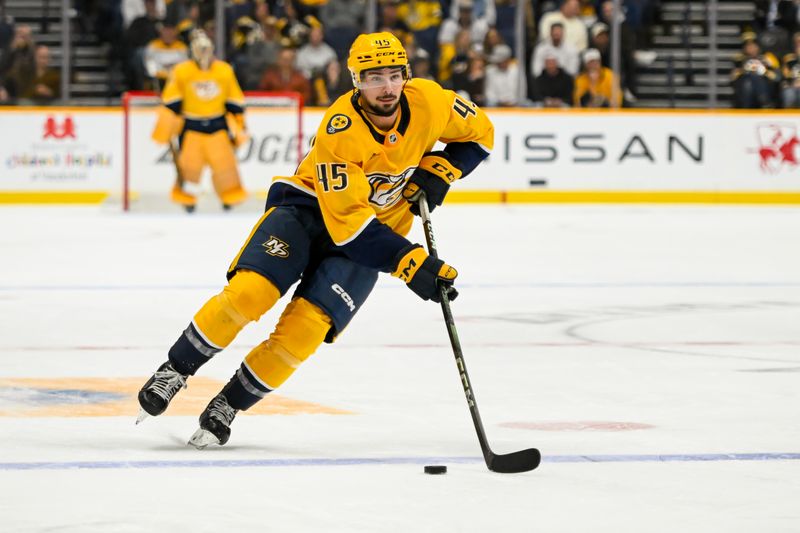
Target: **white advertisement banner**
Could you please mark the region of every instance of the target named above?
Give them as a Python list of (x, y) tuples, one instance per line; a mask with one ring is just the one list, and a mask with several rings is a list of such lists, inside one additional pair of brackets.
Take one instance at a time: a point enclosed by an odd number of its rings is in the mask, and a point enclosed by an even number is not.
[(688, 112), (558, 113), (517, 110), (489, 112), (496, 127), (495, 148), (488, 165), (476, 172), (476, 180), (468, 186), (482, 189), (522, 190), (535, 188), (553, 190), (594, 190), (773, 191), (800, 190), (799, 143), (800, 114), (692, 113)]
[(2, 134), (0, 145), (0, 159), (2, 166), (0, 173), (0, 190), (29, 190), (66, 191), (119, 189), (122, 173), (121, 113), (52, 108), (26, 110), (20, 108), (0, 110), (0, 130)]
[[(495, 148), (489, 159), (457, 187), (462, 190), (505, 191), (800, 191), (799, 113), (687, 112), (642, 111), (613, 113), (516, 109), (488, 111), (495, 126)], [(102, 190), (118, 196), (123, 186), (125, 149), (123, 115), (120, 110), (42, 109), (0, 111), (0, 126), (5, 135), (0, 147), (0, 191)], [(291, 174), (297, 163), (297, 118), (291, 110), (252, 109), (248, 113), (247, 124), (253, 140), (238, 151), (245, 186), (254, 191), (265, 190), (273, 176)], [(167, 193), (175, 175), (167, 149), (150, 141), (155, 116), (152, 109), (139, 108), (129, 114), (128, 154), (130, 167), (130, 186), (133, 191)], [(304, 112), (304, 146), (319, 125), (323, 111), (316, 109)]]

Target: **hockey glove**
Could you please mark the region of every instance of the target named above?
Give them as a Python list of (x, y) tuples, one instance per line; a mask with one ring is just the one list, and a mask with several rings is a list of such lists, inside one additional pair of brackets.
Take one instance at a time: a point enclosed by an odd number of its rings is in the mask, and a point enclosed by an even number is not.
[(410, 209), (413, 214), (420, 215), (418, 203), (421, 193), (425, 194), (430, 212), (442, 204), (451, 184), (462, 176), (462, 172), (455, 163), (448, 160), (448, 154), (442, 150), (426, 153), (421, 159), (418, 167), (414, 172), (403, 190), (403, 196), (411, 205)]
[(444, 286), (448, 300), (455, 300), (458, 294), (453, 283), (458, 274), (454, 268), (440, 260), (430, 257), (418, 243), (405, 248), (398, 254), (400, 258), (392, 275), (399, 278), (406, 283), (409, 288), (424, 300), (432, 300), (437, 303), (441, 302), (439, 286)]

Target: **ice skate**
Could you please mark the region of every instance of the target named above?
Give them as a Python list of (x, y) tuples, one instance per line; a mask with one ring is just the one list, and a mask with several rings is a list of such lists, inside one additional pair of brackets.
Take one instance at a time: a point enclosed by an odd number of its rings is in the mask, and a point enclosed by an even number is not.
[(171, 401), (180, 389), (187, 387), (186, 380), (188, 376), (181, 374), (172, 367), (171, 363), (168, 361), (163, 363), (148, 381), (144, 385), (139, 392), (138, 397), (139, 403), (141, 408), (136, 423), (139, 423), (149, 416), (157, 416), (164, 412)]
[(222, 394), (218, 394), (209, 404), (199, 418), (200, 423), (200, 427), (190, 438), (189, 443), (198, 449), (202, 449), (211, 444), (223, 445), (229, 440), (230, 434), (230, 426), (238, 411), (229, 405), (226, 397)]

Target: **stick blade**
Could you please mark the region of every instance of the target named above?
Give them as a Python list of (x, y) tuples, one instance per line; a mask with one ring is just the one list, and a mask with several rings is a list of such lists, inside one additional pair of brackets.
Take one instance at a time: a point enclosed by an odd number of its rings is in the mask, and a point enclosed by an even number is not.
[(487, 458), (487, 466), (491, 471), (499, 473), (520, 473), (533, 470), (538, 467), (541, 461), (541, 455), (538, 449), (532, 448), (508, 454), (502, 455), (493, 454)]

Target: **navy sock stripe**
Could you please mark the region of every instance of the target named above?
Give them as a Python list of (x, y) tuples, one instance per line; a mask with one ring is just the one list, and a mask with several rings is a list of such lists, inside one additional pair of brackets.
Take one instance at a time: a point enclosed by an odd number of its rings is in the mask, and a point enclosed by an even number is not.
[(246, 410), (253, 406), (268, 394), (271, 390), (266, 387), (247, 369), (245, 364), (243, 363), (231, 378), (222, 391), (230, 406), (238, 410)]
[(185, 337), (198, 352), (208, 358), (212, 357), (221, 351), (219, 347), (212, 346), (204, 340), (202, 336), (191, 322), (184, 332)]
[(273, 390), (267, 387), (255, 376), (251, 372), (243, 363), (236, 372), (236, 376), (241, 384), (247, 392), (260, 398), (264, 397)]

